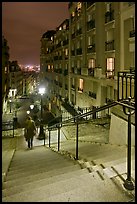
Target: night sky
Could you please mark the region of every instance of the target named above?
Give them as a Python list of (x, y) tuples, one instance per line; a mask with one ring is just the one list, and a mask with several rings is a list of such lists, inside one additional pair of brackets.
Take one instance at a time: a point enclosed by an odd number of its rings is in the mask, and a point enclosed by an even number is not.
[(40, 40), (43, 34), (48, 30), (54, 30), (67, 18), (69, 18), (68, 6), (68, 2), (2, 2), (2, 33), (7, 40), (10, 49), (9, 54), (10, 52), (10, 60), (17, 60), (19, 64), (26, 65), (40, 65)]

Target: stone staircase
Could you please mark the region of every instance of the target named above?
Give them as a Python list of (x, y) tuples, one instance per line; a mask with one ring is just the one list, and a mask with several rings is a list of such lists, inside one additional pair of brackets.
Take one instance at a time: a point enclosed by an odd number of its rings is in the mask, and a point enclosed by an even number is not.
[[(100, 168), (89, 168), (87, 160), (84, 164), (81, 164), (81, 160), (76, 161), (76, 160), (71, 158), (66, 154), (60, 154), (55, 150), (53, 151), (45, 146), (38, 146), (31, 150), (28, 150), (24, 148), (16, 148), (7, 176), (3, 184), (2, 195), (2, 202), (96, 202), (127, 202), (133, 198), (133, 195), (125, 190), (124, 188), (121, 188), (121, 183), (115, 179), (111, 179), (105, 172), (102, 167)], [(96, 166), (92, 164), (92, 166)]]

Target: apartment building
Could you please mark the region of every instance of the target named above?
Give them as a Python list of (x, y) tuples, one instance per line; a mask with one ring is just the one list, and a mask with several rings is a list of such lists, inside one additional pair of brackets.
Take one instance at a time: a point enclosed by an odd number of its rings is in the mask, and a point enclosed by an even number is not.
[(134, 2), (70, 2), (68, 6), (70, 16), (69, 19), (64, 20), (62, 24), (54, 31), (48, 31), (42, 36), (41, 43), (41, 72), (47, 81), (48, 87), (48, 92), (52, 95), (48, 98), (54, 97), (53, 101), (56, 101), (58, 107), (60, 103), (59, 104), (60, 99), (66, 100), (76, 108), (83, 108), (88, 107), (92, 108), (100, 106), (112, 100), (117, 100), (117, 75), (118, 71), (128, 70), (135, 67), (135, 6)]
[(10, 87), (9, 98), (10, 96), (13, 100), (16, 96), (21, 96), (23, 93), (23, 74), (21, 69), (20, 66), (19, 66), (17, 61), (11, 61), (9, 66), (10, 70)]
[(2, 113), (6, 111), (7, 109), (7, 101), (10, 85), (11, 84), (7, 82), (9, 82), (9, 48), (8, 43), (4, 36), (2, 36)]

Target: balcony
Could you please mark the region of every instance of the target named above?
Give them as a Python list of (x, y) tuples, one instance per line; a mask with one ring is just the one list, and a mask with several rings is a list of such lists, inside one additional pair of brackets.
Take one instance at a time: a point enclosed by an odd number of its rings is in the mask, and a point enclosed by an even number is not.
[(88, 74), (89, 76), (93, 76), (94, 78), (94, 68), (88, 68)]
[(63, 41), (63, 46), (68, 45), (69, 41), (68, 39)]
[(78, 92), (82, 93), (83, 92), (83, 88), (78, 87)]
[(61, 45), (61, 40), (56, 46), (56, 48), (59, 48)]
[(75, 34), (74, 32), (71, 36), (72, 40), (73, 39), (75, 38)]
[(75, 90), (75, 85), (72, 84), (71, 88), (74, 90)]
[(110, 11), (105, 13), (105, 23), (107, 23), (114, 20), (114, 10)]
[(114, 45), (114, 40), (110, 41), (106, 41), (105, 44), (105, 51), (108, 51), (115, 50)]
[(78, 48), (77, 50), (76, 48), (76, 53), (77, 55), (81, 55), (82, 53), (82, 48)]
[(107, 70), (106, 73), (106, 78), (109, 79), (114, 79), (114, 70), (110, 71), (111, 70)]
[(89, 96), (95, 99), (96, 99), (96, 93), (89, 91)]
[(135, 30), (131, 30), (133, 31), (130, 31), (129, 36), (130, 38), (135, 37)]
[(93, 20), (94, 19), (90, 20), (91, 21), (87, 22), (87, 31), (91, 30), (91, 29), (95, 28), (95, 19)]
[(94, 53), (96, 51), (95, 48), (95, 44), (91, 44), (93, 45), (89, 45), (87, 49), (87, 53)]
[(76, 36), (78, 36), (78, 35), (82, 34), (82, 28), (81, 28), (77, 30), (76, 31)]

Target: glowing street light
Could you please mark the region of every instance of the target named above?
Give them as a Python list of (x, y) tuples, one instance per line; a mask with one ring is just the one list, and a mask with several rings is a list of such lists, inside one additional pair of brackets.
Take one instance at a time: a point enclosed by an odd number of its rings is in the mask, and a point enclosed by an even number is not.
[(33, 103), (31, 106), (30, 104), (30, 108), (32, 111), (34, 107)]
[(28, 116), (30, 113), (29, 109), (27, 112)]

